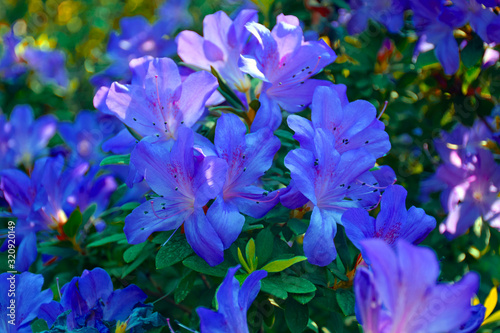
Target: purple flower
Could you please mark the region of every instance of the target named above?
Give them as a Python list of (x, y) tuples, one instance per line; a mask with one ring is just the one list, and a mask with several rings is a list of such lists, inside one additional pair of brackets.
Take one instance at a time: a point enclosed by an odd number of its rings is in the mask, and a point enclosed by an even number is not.
[(380, 197), (379, 190), (373, 187), (378, 185), (378, 180), (368, 171), (375, 165), (375, 158), (365, 149), (350, 150), (340, 155), (335, 148), (335, 139), (331, 133), (322, 129), (316, 129), (314, 137), (314, 151), (301, 148), (289, 152), (285, 158), (285, 166), (290, 170), (293, 186), (286, 195), (282, 197), (282, 204), (290, 208), (296, 208), (304, 204), (303, 200), (296, 200), (297, 197), (304, 197), (314, 206), (309, 227), (304, 238), (304, 251), (310, 263), (324, 267), (336, 258), (336, 251), (333, 240), (337, 229), (336, 224), (341, 222), (341, 217), (345, 210), (352, 208), (372, 208), (377, 205)]
[(84, 327), (92, 327), (99, 328), (104, 326), (103, 321), (125, 321), (137, 305), (142, 305), (147, 296), (140, 288), (135, 285), (130, 285), (123, 289), (114, 290), (111, 279), (107, 272), (101, 268), (95, 268), (91, 271), (85, 270), (80, 277), (75, 277), (68, 283), (63, 286), (61, 290), (62, 297), (60, 303), (53, 301), (40, 307), (39, 317), (47, 322), (50, 328), (58, 316), (65, 311), (72, 310), (67, 316), (67, 329), (72, 330)]
[(194, 135), (190, 128), (180, 127), (177, 139), (169, 151), (169, 142), (160, 142), (152, 144), (143, 140), (136, 147), (131, 156), (131, 162), (144, 177), (151, 188), (160, 196), (142, 204), (126, 217), (124, 231), (130, 244), (143, 243), (151, 233), (158, 231), (177, 230), (184, 222), (184, 228), (187, 240), (195, 252), (213, 266), (223, 261), (223, 243), (204, 213), (203, 207), (210, 200), (216, 197), (222, 189), (226, 175), (227, 165), (225, 161), (214, 156), (195, 156), (193, 151)]
[(266, 126), (273, 130), (277, 129), (281, 123), (281, 114), (280, 107), (289, 112), (297, 112), (302, 110), (311, 103), (313, 93), (316, 87), (332, 85), (329, 81), (310, 79), (310, 78), (336, 59), (336, 54), (324, 41), (305, 42), (299, 20), (294, 16), (287, 16), (280, 14), (277, 18), (277, 25), (270, 31), (264, 26), (254, 22), (248, 23), (246, 27), (259, 43), (255, 51), (255, 56), (241, 56), (240, 69), (254, 77), (264, 81), (259, 99), (261, 105), (252, 126), (252, 132)]
[(341, 154), (349, 150), (357, 149), (363, 147), (368, 151), (376, 158), (381, 157), (390, 150), (390, 143), (388, 134), (384, 130), (384, 124), (376, 118), (377, 114), (375, 107), (369, 102), (361, 100), (349, 103), (345, 95), (338, 93), (338, 87), (318, 87), (314, 93), (311, 108), (312, 111), (311, 116), (312, 121), (296, 115), (289, 116), (287, 121), (290, 128), (295, 131), (294, 138), (300, 143), (301, 147), (310, 150), (314, 150), (314, 137), (315, 129), (320, 128), (333, 134), (335, 138), (335, 149)]
[(236, 116), (231, 114), (223, 114), (217, 122), (215, 137), (216, 154), (227, 163), (228, 168), (222, 192), (208, 209), (207, 217), (223, 242), (224, 248), (229, 248), (239, 235), (245, 221), (245, 217), (241, 213), (257, 218), (262, 217), (279, 202), (279, 191), (269, 192), (254, 185), (263, 174), (271, 167), (274, 156), (280, 147), (280, 140), (273, 135), (272, 131), (264, 128), (250, 134), (246, 134), (246, 128), (242, 121)]
[(45, 83), (54, 83), (61, 87), (65, 88), (69, 85), (68, 75), (65, 66), (65, 56), (63, 52), (59, 50), (44, 50), (27, 47), (23, 53), (23, 57), (27, 62), (29, 67), (32, 68)]
[(112, 175), (104, 175), (96, 176), (100, 170), (98, 166), (93, 166), (79, 183), (73, 193), (68, 196), (66, 200), (71, 206), (75, 208), (79, 207), (80, 211), (85, 211), (92, 203), (97, 205), (94, 215), (97, 216), (107, 208), (111, 196), (118, 186), (115, 179)]
[(108, 115), (85, 110), (81, 110), (78, 114), (73, 122), (63, 122), (59, 123), (58, 130), (65, 142), (71, 149), (75, 160), (81, 159), (91, 163), (98, 163), (103, 159), (104, 155), (100, 148), (104, 140), (117, 133), (123, 126), (115, 117)]
[(226, 333), (248, 333), (247, 312), (252, 303), (258, 294), (260, 287), (260, 281), (267, 276), (267, 272), (262, 270), (252, 272), (245, 280), (241, 287), (239, 282), (234, 276), (240, 266), (229, 269), (225, 278), (217, 292), (217, 298), (218, 310), (217, 312), (201, 307), (196, 309), (201, 321), (200, 328), (202, 333), (211, 333), (215, 332)]
[(471, 272), (467, 273), (460, 281), (453, 284), (436, 283), (439, 275), (439, 263), (433, 251), (429, 249), (414, 246), (403, 240), (397, 242), (395, 251), (385, 242), (379, 239), (371, 239), (362, 241), (363, 250), (370, 262), (370, 270), (364, 267), (358, 269), (354, 282), (354, 289), (356, 297), (356, 316), (366, 332), (426, 332), (430, 333), (451, 332), (458, 329), (465, 324), (475, 311), (471, 305), (471, 300), (479, 286), (479, 276)]
[(450, 134), (445, 133), (441, 139), (435, 141), (435, 147), (443, 162), (438, 168), (435, 175), (426, 180), (422, 184), (422, 194), (423, 200), (427, 199), (430, 192), (442, 191), (441, 196), (441, 203), (448, 215), (445, 221), (440, 227), (440, 232), (445, 233), (450, 239), (461, 235), (469, 229), (480, 216), (493, 227), (500, 228), (500, 200), (497, 195), (500, 187), (500, 167), (495, 161), (491, 152), (481, 147), (481, 141), (493, 137), (483, 122), (477, 121), (471, 129), (460, 125)]
[(443, 67), (445, 73), (449, 75), (453, 74), (458, 70), (460, 61), (458, 45), (453, 35), (453, 30), (462, 26), (467, 23), (468, 17), (467, 9), (457, 5), (445, 3), (445, 0), (426, 0), (422, 1), (410, 1), (414, 14), (413, 19), (416, 31), (420, 37), (415, 50), (415, 55), (421, 52), (434, 48), (436, 56)]
[[(448, 213), (448, 215), (444, 223), (440, 225), (440, 232), (444, 233), (450, 238), (456, 237), (466, 232), (474, 223), (480, 217), (494, 228), (500, 229), (500, 199), (498, 196), (500, 185), (500, 167), (495, 161), (491, 152), (482, 149), (473, 157), (471, 162), (462, 165), (461, 171), (466, 170), (466, 178), (462, 178), (463, 183), (449, 186), (442, 198), (447, 195), (447, 200), (445, 208)], [(453, 175), (446, 175), (448, 180)]]
[(244, 25), (250, 22), (257, 22), (258, 18), (256, 10), (242, 10), (233, 22), (223, 11), (205, 16), (203, 23), (204, 38), (192, 31), (182, 31), (177, 37), (178, 53), (183, 62), (195, 66), (209, 72), (213, 66), (221, 76), (226, 80), (230, 87), (241, 92), (247, 92), (250, 88), (250, 81), (246, 75), (240, 70), (238, 64), (241, 54), (244, 54), (245, 48), (250, 34)]
[[(42, 291), (42, 287), (44, 279), (42, 275), (34, 274), (29, 272), (25, 272), (17, 275), (9, 273), (0, 274), (0, 288), (3, 292), (0, 296), (0, 330), (5, 333), (32, 333), (30, 325), (31, 321), (37, 317), (40, 307), (52, 301), (53, 295), (51, 289)], [(15, 301), (15, 303), (10, 302)]]
[(12, 112), (9, 122), (5, 122), (4, 118), (0, 116), (0, 128), (3, 129), (0, 135), (0, 165), (3, 169), (10, 168), (23, 164), (28, 170), (32, 167), (34, 160), (43, 153), (49, 141), (55, 133), (57, 121), (55, 117), (51, 115), (42, 116), (35, 120), (32, 108), (28, 105), (17, 105)]
[(175, 42), (171, 39), (162, 38), (163, 36), (172, 33), (171, 28), (163, 21), (153, 25), (152, 26), (144, 16), (135, 16), (133, 17), (125, 17), (120, 20), (120, 25), (121, 35), (116, 32), (112, 32), (107, 47), (107, 56), (112, 62), (110, 66), (103, 71), (93, 76), (90, 81), (94, 86), (99, 87), (104, 86), (109, 87), (113, 81), (117, 80), (126, 82), (130, 81), (132, 73), (129, 68), (129, 62), (134, 59), (146, 56), (159, 57), (165, 57), (175, 54)]
[(205, 103), (216, 89), (218, 85), (216, 78), (212, 75), (204, 71), (191, 74), (186, 80), (181, 81), (178, 68), (174, 61), (168, 58), (157, 58), (146, 57), (131, 60), (131, 67), (134, 71), (131, 84), (124, 85), (117, 82), (113, 82), (108, 92), (104, 86), (96, 95), (94, 102), (96, 108), (103, 112), (113, 114), (119, 118), (123, 123), (134, 130), (143, 137), (150, 136), (159, 140), (170, 139), (176, 139), (178, 130), (183, 125), (191, 128), (201, 117), (205, 108)]
[(396, 185), (392, 185), (385, 190), (381, 200), (381, 208), (376, 219), (369, 216), (367, 211), (363, 209), (357, 208), (350, 209), (342, 215), (342, 223), (345, 229), (346, 234), (356, 247), (361, 250), (361, 241), (368, 238), (378, 238), (383, 240), (394, 248), (399, 239), (403, 239), (411, 243), (416, 244), (420, 243), (436, 227), (436, 220), (432, 217), (425, 214), (424, 210), (413, 206), (407, 211), (405, 204), (407, 193), (403, 186)]
[(189, 12), (188, 8), (191, 2), (190, 0), (165, 0), (161, 6), (157, 10), (158, 20), (157, 25), (164, 25), (164, 28), (167, 34), (171, 34), (175, 32), (175, 30), (181, 27), (187, 27), (192, 26), (193, 22), (193, 18)]
[(384, 25), (390, 33), (396, 33), (400, 31), (404, 24), (404, 13), (408, 6), (407, 0), (392, 0), (388, 1), (384, 0), (351, 0), (350, 4), (352, 11), (352, 15), (347, 25), (347, 29), (350, 34), (357, 34), (362, 32), (367, 28), (368, 20), (372, 19)]
[(23, 63), (21, 58), (17, 55), (15, 50), (17, 45), (20, 43), (21, 39), (17, 38), (12, 30), (2, 36), (3, 51), (3, 55), (0, 59), (0, 77), (6, 79), (15, 79), (26, 72), (26, 67)]
[[(69, 215), (77, 205), (84, 207), (92, 202), (99, 201), (99, 209), (102, 209), (116, 184), (109, 176), (102, 176), (93, 183), (92, 172), (85, 181), (84, 176), (88, 169), (88, 164), (82, 163), (73, 168), (64, 169), (64, 159), (60, 156), (53, 158), (46, 158), (37, 160), (30, 177), (16, 168), (0, 171), (0, 190), (10, 207), (13, 217), (17, 217), (16, 231), (17, 241), (19, 245), (16, 264), (16, 269), (20, 271), (27, 270), (37, 257), (37, 242), (53, 234), (54, 228), (62, 236), (62, 227), (67, 221)], [(6, 241), (1, 248), (3, 252), (6, 248)], [(95, 194), (93, 198), (88, 197)]]

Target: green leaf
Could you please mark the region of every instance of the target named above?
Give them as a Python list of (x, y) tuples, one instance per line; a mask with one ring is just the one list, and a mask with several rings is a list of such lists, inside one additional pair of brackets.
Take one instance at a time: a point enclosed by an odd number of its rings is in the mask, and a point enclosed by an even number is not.
[(270, 277), (261, 281), (266, 283), (273, 284), (274, 286), (287, 292), (299, 294), (303, 294), (312, 292), (316, 291), (315, 285), (309, 281), (303, 278), (291, 276), (287, 276), (281, 277), (276, 276), (274, 277)]
[(315, 296), (315, 292), (310, 292), (312, 293), (302, 294), (291, 294), (291, 295), (295, 300), (301, 304), (306, 304), (312, 300)]
[(288, 259), (286, 259), (276, 260), (269, 263), (263, 267), (261, 269), (265, 270), (270, 273), (273, 273), (280, 272), (286, 269), (296, 263), (301, 262), (307, 259), (305, 256), (296, 256), (296, 257)]
[(150, 256), (150, 251), (142, 251), (140, 255), (138, 257), (132, 264), (125, 268), (123, 272), (121, 277), (122, 279), (132, 272)]
[(334, 262), (333, 262), (327, 266), (328, 269), (334, 276), (343, 281), (349, 281), (349, 279), (342, 271), (341, 273), (334, 260)]
[(156, 268), (160, 269), (171, 266), (183, 260), (193, 253), (193, 251), (191, 247), (186, 240), (185, 236), (179, 234), (175, 234), (168, 242), (168, 243), (161, 247), (156, 257)]
[(144, 248), (146, 244), (146, 242), (142, 242), (144, 243), (137, 244), (132, 246), (125, 251), (123, 255), (124, 261), (127, 263), (129, 263), (136, 259)]
[(117, 242), (122, 240), (126, 240), (126, 238), (125, 234), (121, 233), (120, 234), (116, 234), (112, 235), (106, 237), (93, 242), (87, 245), (87, 248), (96, 247), (104, 245), (111, 243)]
[(274, 236), (270, 229), (266, 228), (259, 233), (256, 238), (256, 255), (260, 263), (266, 263), (272, 255)]
[(336, 293), (336, 299), (342, 311), (345, 316), (353, 315), (354, 313), (355, 297), (354, 293), (350, 290), (340, 289), (338, 289)]
[(306, 232), (308, 226), (307, 225), (307, 224), (302, 221), (298, 219), (290, 219), (287, 223), (288, 227), (293, 231), (295, 235), (300, 235)]
[(174, 297), (175, 303), (179, 304), (180, 303), (187, 297), (193, 286), (196, 278), (196, 273), (195, 275), (192, 271), (188, 271), (190, 272), (182, 278), (179, 282), (174, 292)]
[(240, 263), (243, 267), (248, 273), (252, 272), (252, 271), (245, 260), (245, 259), (242, 254), (241, 249), (238, 247), (237, 251), (238, 255), (238, 259)]
[(474, 66), (483, 58), (484, 50), (483, 42), (480, 37), (474, 34), (472, 40), (468, 41), (467, 44), (461, 52), (460, 57), (465, 67), (470, 68)]
[(82, 223), (82, 215), (79, 209), (80, 208), (78, 208), (73, 211), (68, 220), (63, 226), (63, 230), (66, 235), (70, 238), (73, 238), (77, 233), (78, 229)]
[(285, 290), (281, 288), (281, 286), (268, 278), (261, 280), (261, 291), (268, 293), (277, 297), (284, 300), (288, 298), (288, 294)]
[(352, 261), (347, 242), (347, 237), (346, 237), (344, 228), (342, 226), (338, 226), (337, 233), (334, 239), (335, 247), (337, 250), (339, 256), (343, 264), (346, 268), (346, 272), (350, 270), (352, 265)]
[(97, 208), (97, 204), (95, 203), (94, 203), (87, 207), (87, 208), (82, 215), (82, 222), (84, 223), (90, 220), (90, 219), (93, 215), (95, 212)]
[(113, 165), (128, 165), (130, 162), (130, 154), (126, 154), (128, 155), (115, 155), (109, 156), (105, 158), (100, 162), (100, 166)]
[(225, 277), (230, 264), (225, 260), (220, 264), (216, 266), (212, 267), (206, 263), (204, 259), (196, 255), (187, 258), (183, 260), (183, 264), (187, 267), (195, 271), (205, 274), (213, 276), (221, 277)]
[(245, 252), (247, 261), (250, 265), (251, 272), (252, 271), (254, 271), (257, 267), (257, 260), (255, 256), (255, 242), (253, 238), (252, 239), (251, 237), (246, 246)]
[(42, 319), (36, 319), (35, 321), (31, 323), (31, 328), (33, 332), (33, 333), (37, 333), (49, 330), (49, 329), (48, 325), (46, 321)]
[(306, 327), (309, 320), (309, 313), (308, 306), (299, 303), (292, 299), (288, 299), (286, 303), (285, 312), (285, 319), (289, 329), (293, 333), (298, 333), (303, 332)]

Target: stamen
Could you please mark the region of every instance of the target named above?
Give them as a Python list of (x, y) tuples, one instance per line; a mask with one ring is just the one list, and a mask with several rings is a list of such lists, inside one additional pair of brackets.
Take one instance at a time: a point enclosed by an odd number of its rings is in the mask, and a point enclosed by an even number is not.
[(62, 297), (60, 289), (59, 280), (59, 279), (60, 278), (56, 277), (56, 282), (58, 293), (61, 300)]
[(388, 100), (387, 102), (386, 100), (383, 108), (380, 114), (377, 118), (377, 120), (379, 120), (385, 111), (388, 104)]

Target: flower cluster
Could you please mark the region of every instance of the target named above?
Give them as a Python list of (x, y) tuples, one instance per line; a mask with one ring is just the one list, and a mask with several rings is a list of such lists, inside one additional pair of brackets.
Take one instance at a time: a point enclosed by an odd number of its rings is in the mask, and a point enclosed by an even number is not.
[[(494, 8), (499, 4), (494, 1), (464, 0), (449, 1), (441, 0), (411, 1), (400, 0), (382, 1), (355, 0), (350, 1), (351, 13), (344, 13), (340, 21), (346, 22), (349, 33), (356, 34), (365, 30), (370, 19), (380, 23), (386, 27), (390, 33), (400, 33), (404, 26), (406, 12), (412, 10), (412, 22), (419, 39), (414, 52), (415, 60), (419, 53), (428, 51), (433, 49), (446, 74), (454, 74), (459, 68), (460, 60), (459, 55), (460, 51), (467, 43), (459, 46), (454, 36), (455, 31), (462, 28), (468, 24), (484, 43), (492, 45), (500, 44), (500, 18)], [(491, 49), (488, 56), (498, 59), (498, 52)]]
[(498, 195), (500, 184), (500, 166), (496, 163), (492, 152), (482, 147), (487, 144), (488, 140), (494, 140), (486, 124), (478, 120), (471, 129), (464, 126), (459, 126), (450, 133), (443, 132), (440, 138), (435, 140), (435, 148), (443, 162), (437, 169), (434, 175), (422, 183), (422, 195), (426, 198), (430, 192), (441, 191), (441, 203), (447, 214), (447, 218), (440, 227), (441, 232), (452, 238), (462, 235), (480, 218), (495, 228), (500, 229), (500, 199)]
[[(95, 60), (99, 73), (89, 61), (84, 62), (86, 86), (67, 77), (63, 52), (45, 47), (55, 43), (21, 39), (23, 20), (4, 34), (0, 62), (0, 100), (7, 114), (0, 113), (0, 220), (14, 220), (0, 234), (5, 239), (0, 249), (9, 258), (9, 273), (0, 274), (0, 289), (16, 291), (0, 295), (1, 332), (143, 333), (198, 327), (201, 333), (271, 331), (335, 331), (398, 332), (474, 332), (500, 318), (494, 311), (497, 299), (495, 287), (482, 305), (478, 302), (489, 281), (473, 271), (496, 265), (500, 225), (500, 168), (498, 164), (500, 115), (485, 116), (489, 106), (499, 103), (493, 78), (499, 64), (488, 67), (490, 76), (480, 78), (492, 86), (474, 81), (482, 70), (479, 59), (453, 84), (412, 65), (412, 52), (405, 44), (414, 43), (415, 55), (432, 47), (446, 74), (454, 74), (460, 67), (459, 52), (479, 38), (486, 43), (479, 50), (499, 48), (497, 0), (350, 1), (351, 12), (339, 17), (352, 35), (363, 32), (371, 19), (384, 25), (398, 44), (377, 36), (379, 52), (365, 56), (376, 61), (403, 56), (397, 74), (386, 80), (373, 63), (356, 71), (338, 67), (358, 62), (344, 51), (357, 41), (350, 36), (339, 37), (344, 30), (317, 15), (329, 15), (328, 4), (305, 2), (313, 22), (308, 27), (294, 15), (273, 14), (273, 9), (288, 11), (285, 2), (252, 1), (259, 9), (247, 5), (230, 15), (221, 11), (204, 16), (206, 4), (189, 14), (190, 1), (172, 0), (154, 9), (154, 21), (140, 15), (116, 19), (121, 31), (111, 31), (104, 58)], [(460, 124), (433, 141), (441, 162), (434, 175), (421, 182), (420, 202), (440, 191), (445, 217), (430, 205), (418, 207), (418, 193), (410, 187), (420, 183), (418, 173), (431, 170), (435, 158), (420, 141), (435, 119), (428, 105), (442, 96), (439, 106), (451, 107), (439, 122), (450, 129), (452, 120), (462, 115), (452, 93), (469, 98), (478, 117), (471, 128)], [(31, 69), (42, 83), (56, 83), (55, 95), (78, 106), (58, 107), (30, 100), (17, 105), (17, 99), (46, 87), (28, 84), (16, 92), (20, 77)], [(486, 230), (481, 239), (471, 238), (463, 249), (439, 244), (464, 234), (476, 223)], [(74, 12), (75, 0), (58, 4), (58, 23)], [(377, 72), (376, 89), (368, 89), (367, 67)], [(411, 10), (416, 34), (406, 33), (407, 10)], [(73, 16), (66, 27), (73, 30), (80, 17)], [(83, 102), (77, 102), (87, 89), (96, 89)], [(17, 313), (10, 319), (10, 303), (17, 303)], [(466, 37), (459, 49), (455, 36)], [(136, 13), (133, 2), (124, 12)], [(485, 265), (471, 259), (483, 256)], [(93, 103), (97, 111), (85, 109)], [(96, 11), (97, 16), (111, 13)]]

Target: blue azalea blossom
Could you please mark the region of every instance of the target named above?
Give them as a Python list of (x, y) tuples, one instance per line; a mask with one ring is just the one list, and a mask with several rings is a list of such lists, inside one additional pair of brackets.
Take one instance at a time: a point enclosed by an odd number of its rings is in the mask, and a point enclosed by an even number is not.
[(196, 310), (201, 320), (200, 328), (202, 333), (248, 333), (247, 312), (258, 293), (260, 289), (260, 281), (267, 276), (267, 272), (262, 270), (252, 272), (245, 280), (240, 289), (240, 284), (234, 275), (239, 270), (240, 266), (229, 269), (227, 274), (217, 292), (217, 298), (218, 310), (217, 312), (201, 307)]
[(226, 176), (227, 166), (226, 161), (214, 156), (195, 155), (193, 147), (195, 135), (191, 129), (184, 126), (179, 128), (177, 140), (171, 145), (167, 142), (150, 143), (144, 140), (140, 142), (132, 153), (130, 163), (134, 165), (140, 173), (144, 174), (144, 178), (153, 191), (160, 196), (144, 203), (135, 209), (126, 217), (124, 231), (130, 244), (135, 244), (143, 242), (154, 232), (159, 231), (176, 230), (183, 224), (187, 240), (195, 252), (212, 266), (223, 262), (223, 242), (206, 216), (203, 207), (221, 192)]
[[(475, 332), (483, 320), (476, 320), (478, 309), (471, 306), (471, 300), (479, 288), (479, 276), (475, 273), (469, 272), (458, 282), (451, 284), (437, 283), (439, 272), (439, 263), (434, 252), (430, 249), (414, 246), (401, 239), (397, 243), (395, 249), (381, 239), (369, 239), (361, 242), (365, 254), (370, 263), (370, 269), (363, 267), (359, 268), (356, 274), (354, 282), (354, 289), (356, 297), (356, 316), (366, 332), (425, 332), (429, 333), (452, 332)], [(473, 315), (474, 320), (469, 321)]]
[(275, 131), (281, 123), (282, 119), (280, 107), (289, 112), (299, 112), (311, 103), (313, 93), (316, 87), (333, 85), (330, 81), (311, 79), (309, 78), (321, 71), (324, 67), (335, 61), (337, 54), (323, 41), (304, 41), (303, 33), (297, 17), (280, 14), (277, 18), (277, 23), (271, 32), (263, 25), (253, 22), (247, 23), (246, 27), (259, 43), (255, 48), (255, 55), (241, 55), (240, 70), (264, 82), (259, 99), (261, 105), (252, 124), (252, 132), (266, 126)]
[[(32, 333), (30, 325), (31, 321), (37, 317), (40, 308), (44, 305), (52, 301), (53, 295), (51, 290), (42, 290), (44, 279), (42, 275), (35, 274), (28, 272), (15, 275), (10, 273), (0, 274), (0, 288), (3, 292), (0, 296), (0, 330), (4, 333)], [(11, 300), (15, 300), (14, 306), (11, 305)], [(12, 292), (16, 295), (9, 296)], [(13, 315), (11, 310), (14, 307)]]
[[(89, 167), (87, 163), (81, 163), (75, 166), (64, 169), (64, 160), (62, 156), (37, 160), (30, 177), (18, 169), (11, 169), (0, 171), (0, 190), (10, 207), (12, 214), (8, 214), (17, 218), (16, 233), (18, 248), (16, 264), (16, 270), (21, 271), (27, 270), (37, 257), (37, 240), (43, 240), (48, 236), (57, 235), (64, 238), (62, 227), (67, 221), (69, 214), (78, 206), (83, 210), (93, 203), (97, 204), (97, 212), (102, 211), (107, 205), (110, 196), (116, 188), (116, 181), (110, 175), (102, 175), (96, 178), (97, 167), (87, 174)], [(5, 250), (7, 245), (5, 241), (1, 249)]]
[(239, 68), (238, 64), (241, 54), (245, 54), (247, 44), (250, 34), (245, 25), (249, 22), (258, 22), (257, 10), (242, 10), (233, 21), (222, 11), (206, 16), (203, 21), (203, 37), (192, 31), (183, 31), (177, 36), (176, 40), (178, 47), (177, 51), (182, 61), (186, 63), (210, 72), (212, 66), (226, 80), (230, 87), (241, 92), (247, 92), (250, 88), (250, 80)]
[(357, 149), (363, 147), (368, 151), (376, 158), (383, 157), (391, 148), (388, 134), (384, 131), (385, 125), (381, 121), (377, 119), (377, 112), (375, 108), (371, 103), (361, 100), (349, 103), (346, 98), (345, 94), (339, 93), (337, 87), (318, 87), (314, 93), (311, 106), (311, 121), (303, 117), (296, 115), (290, 115), (287, 120), (289, 127), (295, 132), (294, 137), (300, 144), (301, 147), (312, 151), (314, 150), (314, 141), (315, 129), (321, 128), (333, 134), (335, 139), (335, 149), (341, 154), (349, 150)]
[(223, 114), (217, 122), (214, 142), (217, 156), (227, 162), (228, 168), (222, 192), (211, 205), (207, 212), (207, 217), (223, 242), (225, 248), (229, 248), (239, 235), (246, 219), (241, 213), (257, 218), (262, 217), (279, 202), (279, 191), (268, 192), (254, 185), (264, 173), (271, 167), (274, 156), (280, 147), (280, 141), (270, 129), (264, 128), (246, 135), (247, 128), (235, 114)]
[(157, 12), (158, 20), (157, 25), (167, 25), (165, 28), (168, 33), (171, 34), (179, 28), (192, 26), (193, 22), (193, 17), (189, 12), (188, 8), (192, 0), (165, 0), (162, 5), (158, 7)]
[[(335, 139), (332, 133), (321, 128), (315, 130), (314, 141), (314, 151), (301, 148), (290, 151), (285, 158), (285, 166), (290, 170), (293, 183), (291, 189), (282, 198), (282, 203), (289, 208), (298, 208), (309, 200), (314, 207), (312, 213), (310, 224), (304, 238), (304, 251), (310, 263), (324, 267), (336, 258), (336, 251), (333, 240), (337, 229), (336, 224), (341, 222), (341, 217), (345, 210), (352, 208), (373, 208), (379, 203), (380, 193), (378, 188), (373, 188), (380, 182), (368, 171), (375, 165), (375, 158), (364, 148), (349, 150), (341, 154), (335, 149)], [(307, 198), (304, 203), (302, 197)]]
[(22, 40), (14, 35), (14, 31), (10, 31), (2, 37), (3, 46), (3, 54), (0, 60), (0, 77), (2, 78), (15, 80), (30, 69), (38, 75), (43, 84), (54, 84), (66, 89), (69, 83), (68, 74), (65, 67), (65, 55), (61, 50), (42, 49), (29, 46), (22, 47), (16, 53), (16, 48), (20, 45)]
[(43, 83), (55, 84), (66, 89), (69, 83), (68, 74), (65, 67), (65, 54), (59, 50), (50, 50), (38, 49), (31, 47), (26, 47), (22, 56), (29, 66), (39, 77)]
[(22, 40), (16, 36), (12, 30), (2, 36), (2, 41), (3, 49), (2, 56), (0, 59), (0, 78), (8, 80), (10, 79), (14, 80), (27, 71), (27, 69), (21, 58), (16, 54), (16, 47)]
[(113, 116), (108, 115), (87, 110), (81, 110), (78, 114), (73, 122), (60, 122), (58, 126), (58, 130), (67, 145), (71, 150), (72, 154), (72, 158), (75, 162), (80, 159), (92, 163), (98, 164), (105, 156), (101, 149), (101, 146), (105, 140), (118, 133), (122, 129), (123, 125)]
[(448, 238), (455, 238), (465, 233), (476, 221), (480, 217), (494, 228), (500, 229), (500, 200), (497, 195), (500, 187), (500, 167), (495, 161), (493, 154), (482, 147), (482, 141), (494, 139), (492, 135), (483, 122), (478, 120), (471, 129), (460, 124), (451, 134), (443, 133), (442, 138), (435, 140), (435, 148), (443, 162), (437, 169), (435, 175), (425, 180), (421, 185), (422, 197), (423, 201), (428, 200), (430, 192), (441, 191), (440, 199), (443, 207), (448, 214), (446, 220), (440, 226), (440, 232), (444, 233)]
[(412, 207), (407, 211), (405, 204), (407, 193), (403, 186), (395, 185), (391, 185), (385, 190), (381, 200), (381, 207), (376, 219), (369, 216), (366, 210), (359, 208), (348, 209), (342, 216), (342, 223), (345, 229), (346, 234), (356, 247), (361, 250), (361, 241), (368, 238), (378, 238), (383, 240), (394, 247), (399, 239), (403, 239), (414, 244), (419, 244), (436, 227), (436, 221), (434, 217), (425, 214), (424, 210), (420, 208)]
[(52, 115), (47, 115), (34, 119), (34, 113), (32, 109), (29, 105), (17, 105), (12, 112), (8, 123), (2, 115), (0, 115), (0, 128), (2, 133), (0, 135), (0, 170), (14, 167), (22, 164), (28, 169), (32, 168), (34, 160), (44, 153), (48, 142), (56, 132), (57, 122), (56, 118)]
[(162, 38), (171, 32), (167, 25), (158, 23), (152, 26), (144, 16), (135, 16), (133, 17), (125, 17), (120, 20), (120, 26), (121, 34), (112, 31), (108, 44), (106, 56), (112, 61), (110, 66), (103, 71), (93, 76), (90, 81), (94, 86), (99, 87), (104, 86), (109, 87), (113, 81), (117, 81), (130, 82), (132, 73), (129, 68), (129, 62), (133, 59), (146, 56), (161, 57), (170, 56), (175, 54), (176, 48), (175, 42), (171, 39)]
[(408, 8), (408, 0), (392, 0), (388, 1), (384, 0), (351, 0), (350, 2), (351, 12), (351, 16), (347, 24), (347, 29), (350, 34), (357, 34), (363, 32), (367, 27), (369, 18), (384, 25), (390, 33), (398, 33), (404, 25), (404, 13)]
[(94, 327), (101, 333), (106, 333), (110, 330), (103, 322), (126, 321), (135, 307), (142, 306), (147, 296), (140, 288), (135, 285), (130, 285), (123, 289), (114, 290), (113, 284), (109, 275), (103, 268), (95, 268), (91, 271), (85, 270), (80, 277), (75, 277), (61, 288), (61, 298), (60, 302), (53, 301), (40, 307), (38, 317), (45, 320), (50, 328), (53, 324), (59, 315), (68, 310), (71, 310), (66, 318), (66, 322), (68, 330), (73, 330), (84, 327)]
[(195, 72), (182, 81), (178, 68), (174, 61), (168, 58), (158, 58), (145, 57), (132, 60), (130, 65), (133, 72), (131, 84), (121, 84), (115, 81), (108, 90), (105, 86), (99, 90), (94, 99), (94, 105), (102, 112), (115, 115), (126, 125), (134, 130), (143, 137), (150, 136), (159, 140), (176, 139), (178, 130), (181, 126), (192, 127), (200, 119), (205, 109), (205, 104), (208, 99), (218, 87), (217, 79), (211, 74), (205, 71)]

